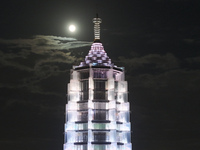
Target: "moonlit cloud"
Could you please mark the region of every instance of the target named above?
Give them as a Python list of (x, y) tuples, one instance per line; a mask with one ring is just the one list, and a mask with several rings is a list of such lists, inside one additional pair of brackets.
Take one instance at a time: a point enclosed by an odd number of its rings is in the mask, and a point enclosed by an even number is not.
[[(82, 41), (78, 41), (73, 38), (53, 36), (37, 35), (33, 37), (26, 39), (0, 39), (0, 44), (4, 46), (0, 50), (0, 57), (1, 55), (0, 63), (0, 67), (10, 71), (3, 71), (1, 75), (5, 78), (1, 78), (2, 82), (1, 81), (0, 87), (13, 88), (21, 88), (26, 87), (35, 93), (40, 93), (53, 94), (53, 92), (44, 91), (39, 82), (44, 82), (44, 80), (49, 80), (49, 78), (53, 78), (59, 76), (60, 74), (67, 73), (65, 72), (71, 68), (68, 68), (67, 69), (68, 63), (70, 67), (76, 62), (79, 62), (84, 59), (71, 53), (73, 48), (75, 52), (77, 48), (81, 48), (89, 46), (93, 43), (92, 42)], [(11, 72), (18, 75), (12, 77), (13, 81), (19, 81), (13, 83), (11, 79), (10, 82), (3, 82), (5, 81), (9, 81), (9, 77)]]
[(32, 38), (28, 39), (11, 39), (13, 40), (5, 39), (0, 39), (0, 43), (3, 44), (8, 45), (8, 47), (12, 49), (16, 48), (25, 49), (30, 49), (31, 52), (38, 54), (40, 54), (50, 50), (67, 50), (75, 48), (86, 47), (84, 46), (89, 46), (93, 43), (92, 42), (80, 41), (75, 40), (77, 39), (72, 38), (53, 36), (37, 35)]
[[(38, 35), (32, 38), (28, 39), (14, 39), (10, 40), (0, 39), (0, 43), (6, 46), (3, 46), (5, 47), (0, 49), (1, 60), (0, 61), (2, 65), (7, 66), (11, 66), (15, 67), (19, 69), (24, 69), (28, 71), (33, 71), (37, 65), (41, 65), (41, 62), (58, 62), (71, 63), (77, 59), (79, 59), (75, 56), (72, 56), (70, 50), (72, 49), (86, 47), (91, 45), (91, 42), (77, 41), (76, 39), (72, 38), (54, 36), (50, 36)], [(32, 65), (32, 67), (28, 67), (26, 62), (31, 62), (34, 61)], [(19, 62), (23, 61), (23, 63)]]

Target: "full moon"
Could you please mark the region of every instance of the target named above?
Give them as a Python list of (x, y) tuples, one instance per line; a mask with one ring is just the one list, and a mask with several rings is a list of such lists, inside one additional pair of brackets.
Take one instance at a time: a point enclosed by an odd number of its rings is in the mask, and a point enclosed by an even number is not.
[(74, 25), (70, 25), (69, 27), (69, 31), (72, 32), (73, 32), (77, 29), (76, 28)]

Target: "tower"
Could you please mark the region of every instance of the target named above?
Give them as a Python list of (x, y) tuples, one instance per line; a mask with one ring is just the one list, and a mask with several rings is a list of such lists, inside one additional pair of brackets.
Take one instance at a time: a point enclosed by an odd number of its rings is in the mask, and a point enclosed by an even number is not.
[(79, 66), (73, 66), (73, 69), (71, 69), (70, 79), (70, 83), (68, 85), (68, 104), (66, 104), (66, 112), (65, 135), (64, 150), (132, 150), (131, 137), (131, 132), (130, 115), (129, 108), (130, 110), (130, 105), (128, 101), (128, 94), (127, 81), (125, 81), (125, 75), (123, 67), (118, 67), (111, 63), (111, 59), (107, 55), (101, 42), (100, 41), (100, 26), (101, 20), (98, 16), (93, 19), (94, 27), (94, 35), (95, 39), (88, 54), (85, 58), (85, 61), (81, 62)]

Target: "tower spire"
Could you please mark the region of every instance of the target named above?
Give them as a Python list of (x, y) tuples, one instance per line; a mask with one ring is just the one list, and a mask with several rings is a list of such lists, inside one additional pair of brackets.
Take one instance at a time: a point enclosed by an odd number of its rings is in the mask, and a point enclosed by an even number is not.
[(96, 18), (93, 18), (94, 28), (94, 42), (100, 42), (100, 23), (102, 23), (101, 17), (100, 19), (98, 16), (98, 12), (96, 15)]

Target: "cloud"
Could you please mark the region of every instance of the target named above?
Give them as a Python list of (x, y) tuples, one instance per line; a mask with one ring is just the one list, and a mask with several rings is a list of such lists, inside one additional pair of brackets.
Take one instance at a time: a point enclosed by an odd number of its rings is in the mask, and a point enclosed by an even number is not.
[[(37, 35), (32, 38), (26, 39), (11, 39), (13, 40), (5, 39), (0, 39), (0, 44), (4, 46), (0, 50), (0, 54), (1, 58), (0, 63), (4, 66), (12, 66), (19, 69), (23, 69), (28, 71), (32, 71), (35, 69), (35, 65), (41, 65), (43, 61), (44, 62), (60, 62), (71, 63), (77, 59), (76, 56), (72, 56), (70, 50), (72, 49), (85, 47), (89, 46), (93, 43), (92, 42), (80, 41), (75, 40), (77, 39), (72, 38), (53, 36)], [(29, 65), (31, 61), (35, 61), (33, 63), (33, 67), (27, 66), (27, 62)]]
[(156, 54), (152, 54), (146, 55), (142, 57), (129, 58), (119, 57), (119, 62), (123, 64), (129, 68), (131, 70), (140, 68), (144, 67), (148, 67), (148, 71), (151, 68), (155, 69), (166, 70), (177, 68), (179, 67), (180, 63), (178, 59), (173, 54), (169, 53), (168, 53), (164, 55)]
[(80, 41), (75, 40), (77, 39), (64, 37), (52, 36), (41, 35), (37, 35), (29, 39), (11, 39), (13, 40), (0, 39), (0, 43), (3, 44), (8, 45), (9, 48), (14, 49), (18, 48), (23, 49), (28, 49), (33, 53), (39, 54), (43, 53), (47, 51), (54, 50), (67, 50), (75, 48), (86, 47), (84, 46), (89, 46), (93, 43), (92, 42)]
[(196, 56), (198, 57), (194, 57), (186, 58), (186, 61), (190, 63), (200, 63), (200, 56)]
[(173, 90), (174, 88), (174, 92), (177, 89), (185, 91), (198, 91), (199, 88), (200, 90), (200, 70), (190, 70), (190, 71), (183, 69), (176, 69), (178, 70), (174, 70), (166, 71), (166, 72), (155, 75), (153, 74), (143, 74), (132, 76), (127, 75), (128, 80), (130, 80), (130, 84), (131, 84), (135, 87), (152, 88), (156, 89), (170, 87), (170, 90)]
[(33, 37), (25, 39), (0, 39), (1, 48), (0, 49), (0, 67), (2, 71), (1, 76), (0, 83), (0, 87), (13, 88), (19, 88), (26, 87), (30, 89), (33, 93), (40, 93), (53, 94), (55, 93), (45, 91), (41, 87), (40, 82), (59, 75), (64, 73), (72, 67), (72, 64), (76, 64), (74, 62), (80, 61), (82, 60), (81, 56), (78, 56), (74, 53), (72, 53), (72, 48), (74, 52), (76, 49), (90, 46), (93, 42), (82, 41), (78, 41), (73, 38), (53, 36), (37, 35)]
[(171, 53), (168, 53), (163, 55), (159, 54), (151, 54), (140, 57), (128, 58), (123, 57), (119, 57), (118, 62), (121, 66), (125, 66), (126, 74), (127, 79), (129, 80), (132, 87), (149, 88), (159, 89), (160, 88), (167, 88), (171, 87), (171, 91), (173, 88), (174, 90), (179, 89), (183, 90), (184, 91), (198, 91), (196, 90), (200, 88), (200, 71), (197, 67), (189, 70), (187, 67), (190, 63), (194, 64), (199, 64), (200, 60), (199, 56), (195, 57), (187, 58), (187, 63), (185, 66), (185, 62), (181, 60), (176, 57)]

